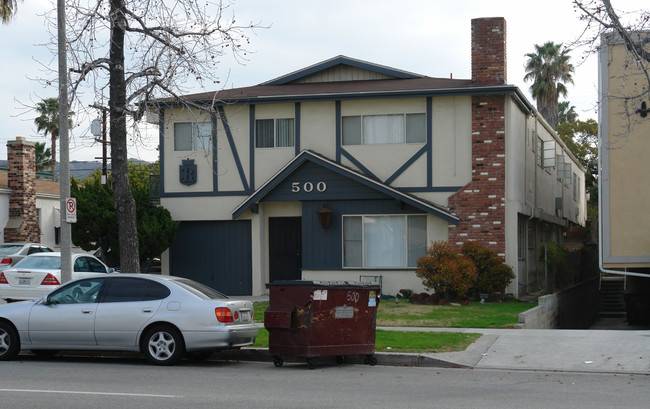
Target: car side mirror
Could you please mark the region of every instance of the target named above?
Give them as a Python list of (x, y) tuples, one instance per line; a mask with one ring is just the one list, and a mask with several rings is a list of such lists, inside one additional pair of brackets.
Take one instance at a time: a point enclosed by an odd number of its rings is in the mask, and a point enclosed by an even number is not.
[(58, 302), (51, 299), (50, 296), (47, 296), (44, 300), (44, 305), (57, 305), (58, 303)]
[(115, 271), (115, 269), (113, 268), (109, 268), (108, 271), (108, 273), (114, 273)]

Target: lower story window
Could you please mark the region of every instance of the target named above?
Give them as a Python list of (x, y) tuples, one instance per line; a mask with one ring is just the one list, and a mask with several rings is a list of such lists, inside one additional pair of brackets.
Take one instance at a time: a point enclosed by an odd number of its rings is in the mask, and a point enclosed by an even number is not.
[(362, 216), (343, 216), (343, 263), (344, 267), (416, 267), (417, 259), (425, 255), (427, 234), (426, 229), (426, 215), (364, 215)]

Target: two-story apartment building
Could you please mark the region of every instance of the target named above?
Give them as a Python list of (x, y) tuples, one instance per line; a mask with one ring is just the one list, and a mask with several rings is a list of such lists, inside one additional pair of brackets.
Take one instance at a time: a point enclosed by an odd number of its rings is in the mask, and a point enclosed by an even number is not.
[(523, 294), (542, 286), (537, 263), (537, 248), (544, 240), (559, 240), (569, 224), (584, 225), (586, 215), (584, 170), (517, 87), (506, 83), (506, 23), (501, 17), (472, 20), (472, 79), (434, 78), (343, 56), (339, 56), (255, 86), (184, 96), (192, 107), (169, 100), (158, 105), (161, 165), (160, 186), (161, 202), (181, 224), (174, 243), (163, 257), (163, 273), (191, 277), (229, 294), (264, 294), (266, 282), (282, 279), (354, 280), (381, 276), (384, 294), (395, 294), (401, 289), (425, 290), (415, 273), (416, 261), (433, 241), (448, 240), (454, 244), (476, 239), (502, 256), (518, 275), (507, 292)]

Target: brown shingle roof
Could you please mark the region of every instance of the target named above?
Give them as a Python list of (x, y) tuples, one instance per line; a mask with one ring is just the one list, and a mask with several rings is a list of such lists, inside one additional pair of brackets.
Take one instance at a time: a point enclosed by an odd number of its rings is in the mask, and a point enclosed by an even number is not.
[(232, 102), (237, 101), (241, 102), (252, 99), (279, 97), (296, 97), (300, 96), (309, 97), (332, 95), (375, 93), (389, 93), (403, 91), (447, 90), (472, 88), (473, 84), (472, 80), (465, 80), (425, 77), (420, 78), (380, 80), (354, 81), (307, 83), (293, 83), (281, 85), (260, 85), (187, 95), (183, 98), (189, 100), (212, 100)]
[[(60, 183), (55, 181), (49, 180), (36, 179), (35, 184), (35, 189), (38, 194), (43, 194), (60, 195)], [(0, 171), (0, 189), (9, 189), (8, 184), (8, 171)]]

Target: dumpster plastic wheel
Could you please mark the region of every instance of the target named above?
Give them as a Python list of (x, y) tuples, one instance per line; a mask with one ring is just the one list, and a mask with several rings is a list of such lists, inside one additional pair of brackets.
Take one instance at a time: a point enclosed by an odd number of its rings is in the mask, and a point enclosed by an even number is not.
[(367, 363), (372, 366), (375, 366), (377, 363), (378, 362), (376, 356), (374, 355), (368, 355), (367, 358)]
[(315, 358), (308, 358), (307, 360), (308, 368), (311, 369), (315, 369), (317, 365), (317, 362)]
[(336, 357), (336, 362), (339, 366), (340, 365), (345, 363), (345, 356), (341, 355), (337, 356)]
[(273, 361), (276, 368), (277, 367), (282, 367), (284, 362), (282, 358), (279, 356), (275, 356)]

